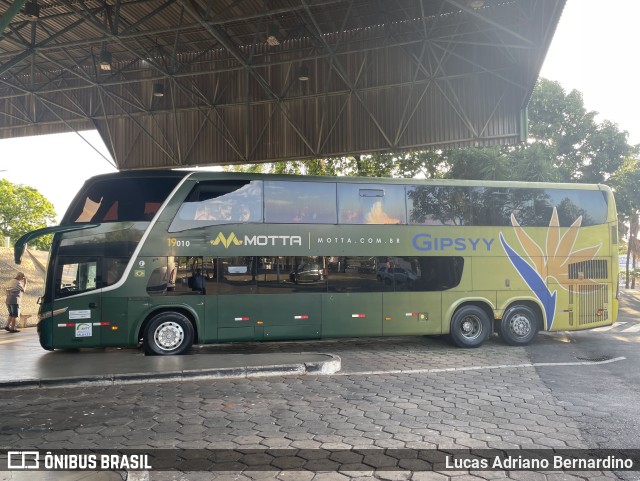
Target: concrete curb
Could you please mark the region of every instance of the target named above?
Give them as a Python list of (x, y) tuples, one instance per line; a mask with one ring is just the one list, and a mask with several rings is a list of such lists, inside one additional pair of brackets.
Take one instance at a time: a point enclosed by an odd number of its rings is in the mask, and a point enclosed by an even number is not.
[(178, 382), (182, 381), (253, 378), (286, 376), (293, 375), (331, 375), (341, 370), (341, 357), (332, 354), (316, 353), (309, 353), (310, 355), (327, 357), (326, 361), (301, 362), (289, 364), (256, 366), (246, 366), (173, 371), (167, 372), (87, 375), (83, 376), (40, 379), (28, 379), (5, 381), (0, 381), (0, 389), (23, 388), (78, 387), (85, 386), (100, 386), (156, 382)]

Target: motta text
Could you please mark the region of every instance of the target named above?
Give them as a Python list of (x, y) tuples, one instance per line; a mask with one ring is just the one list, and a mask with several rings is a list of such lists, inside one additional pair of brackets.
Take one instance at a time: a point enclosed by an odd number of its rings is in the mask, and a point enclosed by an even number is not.
[(295, 245), (302, 246), (302, 236), (273, 235), (260, 235), (248, 236), (244, 235), (244, 245), (250, 245), (265, 246), (269, 245), (274, 246), (293, 246)]
[(298, 235), (245, 235), (242, 240), (237, 237), (233, 231), (226, 237), (221, 231), (215, 238), (210, 241), (211, 245), (215, 246), (222, 245), (226, 249), (232, 245), (237, 246), (302, 246), (302, 237)]
[(317, 244), (400, 244), (400, 238), (386, 238), (362, 237), (358, 238), (344, 237), (317, 237)]

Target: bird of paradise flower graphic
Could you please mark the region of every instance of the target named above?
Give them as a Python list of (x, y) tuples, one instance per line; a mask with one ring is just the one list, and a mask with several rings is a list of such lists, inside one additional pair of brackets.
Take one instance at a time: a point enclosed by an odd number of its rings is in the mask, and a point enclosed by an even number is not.
[(552, 277), (562, 288), (567, 289), (570, 283), (576, 283), (575, 279), (569, 280), (568, 264), (574, 261), (592, 260), (597, 254), (602, 244), (588, 247), (574, 251), (573, 249), (581, 227), (582, 216), (578, 217), (568, 229), (561, 235), (557, 211), (554, 207), (546, 238), (546, 253), (525, 231), (517, 221), (515, 215), (511, 214), (511, 222), (519, 242), (527, 258), (520, 255), (507, 243), (502, 233), (499, 235), (501, 243), (511, 263), (541, 303), (544, 309), (546, 317), (546, 329), (550, 331), (555, 317), (557, 298), (557, 291), (551, 292), (547, 286), (547, 280)]

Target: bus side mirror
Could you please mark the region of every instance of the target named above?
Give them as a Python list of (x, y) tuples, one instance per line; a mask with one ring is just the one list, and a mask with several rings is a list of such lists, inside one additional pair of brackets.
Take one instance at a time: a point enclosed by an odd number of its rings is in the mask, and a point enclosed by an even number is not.
[(21, 264), (22, 257), (24, 253), (26, 246), (26, 244), (20, 244), (16, 243), (14, 246), (14, 263), (17, 265)]

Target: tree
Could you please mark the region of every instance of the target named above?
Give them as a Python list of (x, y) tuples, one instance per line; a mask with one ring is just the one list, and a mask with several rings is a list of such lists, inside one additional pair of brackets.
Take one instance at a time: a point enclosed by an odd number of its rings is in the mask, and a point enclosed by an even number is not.
[[(619, 216), (620, 225), (628, 225), (628, 246), (626, 256), (626, 287), (629, 288), (630, 284), (630, 267), (635, 270), (635, 262), (640, 254), (640, 242), (637, 237), (639, 228), (640, 204), (640, 192), (637, 187), (640, 183), (640, 159), (637, 154), (626, 159), (621, 167), (609, 181), (615, 192), (616, 204)], [(635, 286), (635, 277), (631, 281), (631, 285)]]
[(628, 132), (618, 130), (617, 124), (606, 120), (601, 123), (596, 122), (597, 111), (586, 111), (581, 92), (574, 90), (567, 94), (559, 83), (545, 79), (540, 79), (535, 88), (529, 104), (529, 141), (523, 148), (528, 150), (533, 145), (543, 146), (549, 149), (548, 153), (553, 159), (561, 180), (568, 182), (600, 183), (606, 181), (622, 164), (631, 149), (627, 142)]
[(290, 161), (271, 163), (231, 166), (225, 169), (232, 171), (260, 173), (331, 176), (387, 177), (416, 178), (442, 178), (449, 168), (447, 159), (441, 152), (423, 151), (415, 151), (413, 152), (362, 154), (357, 155), (305, 161)]
[[(14, 184), (3, 178), (0, 182), (0, 235), (10, 237), (13, 243), (22, 235), (33, 230), (55, 224), (56, 215), (52, 204), (34, 188), (22, 185)], [(51, 240), (49, 235), (34, 241), (34, 246), (40, 249), (48, 250)]]
[(509, 158), (510, 180), (516, 180), (538, 182), (559, 182), (564, 180), (556, 167), (554, 151), (553, 147), (539, 143), (531, 143), (509, 149)]
[(500, 180), (510, 180), (510, 172), (509, 159), (501, 148), (488, 147), (490, 148), (469, 148), (456, 150), (448, 152), (447, 157), (450, 168), (446, 176), (453, 179)]

